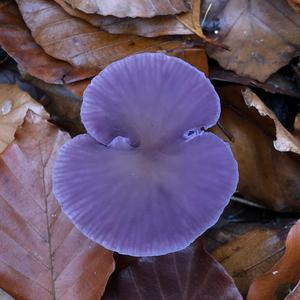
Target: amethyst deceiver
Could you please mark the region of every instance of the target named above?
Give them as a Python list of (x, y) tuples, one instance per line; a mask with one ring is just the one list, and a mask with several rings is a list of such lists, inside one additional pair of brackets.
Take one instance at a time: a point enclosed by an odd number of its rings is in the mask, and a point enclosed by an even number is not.
[(228, 145), (212, 133), (203, 131), (216, 123), (220, 114), (220, 101), (212, 85), (203, 73), (180, 59), (162, 54), (144, 53), (124, 58), (111, 64), (95, 77), (84, 92), (81, 117), (88, 132), (72, 139), (63, 146), (56, 159), (53, 176), (54, 192), (64, 212), (72, 221), (78, 229), (91, 239), (107, 248), (123, 254), (138, 256), (160, 255), (183, 249), (217, 221), (235, 189), (238, 181), (237, 164)]

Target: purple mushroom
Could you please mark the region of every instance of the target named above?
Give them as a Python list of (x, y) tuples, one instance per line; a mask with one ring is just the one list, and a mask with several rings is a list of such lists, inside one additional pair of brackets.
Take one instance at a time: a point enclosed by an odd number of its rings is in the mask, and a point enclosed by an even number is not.
[(64, 145), (57, 156), (53, 174), (54, 192), (64, 212), (86, 236), (103, 246), (119, 253), (137, 256), (147, 256), (160, 255), (183, 249), (216, 222), (236, 188), (238, 179), (237, 164), (228, 144), (205, 130), (216, 123), (220, 115), (220, 101), (212, 85), (202, 72), (180, 59), (162, 54), (145, 53), (124, 58), (111, 64), (95, 77), (84, 93), (81, 114), (87, 133), (75, 137)]

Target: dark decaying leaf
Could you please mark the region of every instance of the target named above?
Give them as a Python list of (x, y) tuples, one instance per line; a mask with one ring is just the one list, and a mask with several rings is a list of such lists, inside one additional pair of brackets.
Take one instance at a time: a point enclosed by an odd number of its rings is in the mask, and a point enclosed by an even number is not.
[(4, 49), (17, 61), (21, 68), (25, 69), (31, 75), (50, 83), (67, 83), (90, 77), (99, 72), (94, 69), (78, 69), (65, 62), (55, 59), (44, 52), (35, 42), (31, 36), (30, 32), (24, 23), (16, 5), (13, 1), (7, 1), (0, 5), (0, 46)]
[(197, 300), (214, 300), (218, 299), (235, 300), (241, 300), (242, 298), (235, 285), (222, 266), (213, 259), (203, 248), (202, 244), (198, 241), (182, 251), (162, 256), (138, 259), (137, 261), (116, 273), (112, 275), (111, 280), (108, 285), (102, 300), (130, 300), (135, 299), (146, 300), (150, 299), (154, 300)]
[[(291, 229), (286, 240), (286, 249), (283, 257), (265, 274), (256, 278), (250, 288), (247, 300), (279, 300), (283, 299), (290, 300), (295, 300), (299, 299), (300, 290), (299, 286), (300, 276), (300, 222), (299, 220)], [(292, 289), (296, 285), (294, 290)], [(285, 298), (289, 294), (289, 296)]]
[(208, 54), (217, 60), (223, 68), (235, 71), (237, 74), (255, 79), (259, 81), (265, 81), (269, 76), (288, 63), (295, 56), (299, 55), (300, 47), (300, 36), (299, 32), (300, 20), (299, 16), (288, 4), (286, 0), (269, 1), (261, 0), (225, 0), (221, 1), (215, 0), (205, 0), (202, 6), (202, 12), (205, 12), (211, 3), (211, 8), (206, 18), (206, 22), (217, 22), (218, 26), (218, 33), (219, 41), (230, 46), (231, 51), (225, 51), (219, 48), (214, 47), (208, 48)]
[(77, 17), (84, 20), (94, 26), (99, 27), (104, 30), (110, 33), (115, 34), (134, 34), (147, 37), (155, 37), (165, 35), (187, 35), (192, 33), (187, 27), (178, 21), (174, 15), (160, 16), (149, 18), (119, 18), (112, 16), (104, 16), (96, 14), (88, 14), (81, 11), (73, 7), (63, 0), (55, 0), (69, 15)]
[(87, 13), (97, 13), (101, 15), (112, 15), (116, 16), (120, 18), (127, 17), (152, 17), (156, 15), (171, 15), (190, 10), (190, 0), (131, 0), (127, 1), (117, 0), (103, 0), (99, 1), (95, 0), (64, 0), (68, 3), (74, 7)]
[(81, 234), (62, 213), (58, 204), (53, 195), (51, 182), (53, 161), (59, 146), (69, 139), (68, 134), (61, 132), (53, 125), (33, 113), (29, 112), (23, 125), (18, 130), (14, 141), (1, 156), (0, 165), (0, 191), (1, 195), (0, 202), (0, 287), (18, 299), (42, 300), (53, 299), (99, 299), (105, 287), (107, 281), (114, 267), (112, 253), (93, 243)]
[(247, 107), (241, 93), (244, 87), (238, 86), (227, 86), (229, 87), (219, 88), (218, 92), (222, 101), (222, 112), (219, 126), (214, 128), (213, 132), (229, 142), (239, 165), (239, 179), (238, 192), (248, 199), (279, 211), (300, 211), (300, 160), (299, 155), (288, 152), (283, 153), (275, 150), (273, 142), (276, 138), (276, 134), (274, 121), (268, 117), (262, 117), (256, 109)]
[[(69, 85), (56, 85), (48, 84), (43, 81), (25, 74), (24, 79), (29, 83), (38, 88), (41, 93), (43, 93), (46, 104), (45, 106), (51, 117), (51, 121), (60, 127), (69, 132), (72, 136), (80, 133), (84, 133), (85, 130), (80, 120), (80, 116), (79, 116), (81, 104), (81, 96), (74, 95), (70, 88), (69, 90)], [(73, 83), (75, 90), (77, 90), (76, 86), (77, 87), (80, 83), (86, 81), (81, 81)], [(82, 88), (78, 88), (80, 90)]]
[(252, 79), (248, 77), (244, 77), (239, 75), (232, 71), (225, 70), (218, 66), (210, 66), (209, 74), (209, 78), (212, 80), (221, 81), (240, 84), (242, 85), (255, 87), (260, 88), (270, 93), (276, 93), (286, 95), (300, 99), (300, 91), (297, 85), (291, 80), (285, 76), (277, 72), (273, 74), (264, 82), (260, 82)]
[(99, 29), (81, 20), (66, 13), (58, 4), (53, 1), (47, 0), (36, 0), (34, 7), (31, 0), (17, 1), (25, 22), (30, 29), (35, 40), (48, 54), (54, 57), (68, 62), (75, 66), (89, 68), (96, 68), (100, 70), (111, 62), (134, 53), (169, 50), (179, 48), (184, 45), (184, 41), (172, 38), (145, 38), (137, 36), (125, 35), (113, 35)]

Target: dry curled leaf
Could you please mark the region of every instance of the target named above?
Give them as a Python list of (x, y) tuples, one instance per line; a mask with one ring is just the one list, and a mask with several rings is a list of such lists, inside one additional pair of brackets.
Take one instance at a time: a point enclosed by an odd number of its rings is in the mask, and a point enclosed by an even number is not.
[(7, 51), (7, 53), (17, 61), (21, 68), (26, 70), (28, 73), (49, 83), (68, 83), (90, 77), (98, 73), (95, 69), (78, 69), (65, 62), (55, 59), (44, 52), (42, 48), (39, 47), (33, 39), (28, 29), (24, 23), (16, 5), (14, 1), (6, 1), (0, 7), (0, 46)]
[(150, 299), (161, 300), (165, 299), (188, 300), (196, 299), (201, 300), (211, 299), (242, 300), (241, 296), (230, 277), (221, 265), (212, 258), (203, 248), (201, 243), (197, 242), (181, 251), (166, 255), (155, 257), (149, 257), (141, 258), (118, 272), (112, 275), (111, 280), (103, 297), (103, 300), (130, 300), (135, 299), (146, 300)]
[[(300, 221), (299, 221), (291, 228), (286, 241), (286, 249), (282, 258), (265, 274), (255, 279), (250, 288), (248, 295), (247, 300), (263, 300), (294, 299), (298, 299), (297, 294), (299, 297), (300, 290), (299, 286), (300, 274)], [(293, 286), (299, 283), (292, 292)], [(291, 293), (288, 297), (284, 298), (290, 291)]]
[(77, 17), (84, 20), (94, 26), (99, 27), (104, 30), (110, 33), (115, 34), (133, 34), (148, 37), (154, 37), (166, 35), (188, 35), (192, 33), (188, 28), (178, 21), (174, 15), (160, 16), (149, 18), (119, 18), (112, 16), (104, 16), (96, 14), (88, 14), (81, 11), (73, 7), (63, 0), (55, 0), (69, 15)]
[(251, 1), (245, 0), (205, 0), (202, 7), (203, 11), (206, 11), (211, 3), (211, 8), (208, 13), (207, 20), (218, 20), (219, 31), (219, 41), (230, 46), (231, 51), (225, 51), (219, 48), (213, 47), (208, 47), (208, 53), (212, 58), (216, 59), (223, 68), (235, 71), (239, 75), (249, 77), (261, 81), (265, 81), (269, 76), (288, 63), (295, 56), (299, 55), (300, 47), (300, 19), (298, 14), (294, 12), (288, 4), (286, 0), (268, 1), (262, 0), (255, 0)]
[(172, 50), (184, 45), (184, 41), (168, 38), (154, 38), (150, 39), (137, 36), (121, 35), (113, 35), (108, 33), (66, 13), (58, 4), (53, 1), (47, 0), (36, 0), (34, 7), (31, 0), (17, 0), (22, 15), (25, 22), (30, 29), (35, 40), (48, 54), (54, 57), (68, 62), (77, 67), (94, 68), (101, 69), (111, 62), (131, 54), (147, 51), (153, 51)]
[(273, 143), (276, 150), (284, 152), (290, 151), (295, 153), (300, 154), (300, 140), (295, 137), (287, 130), (284, 127), (277, 118), (274, 112), (270, 109), (261, 101), (259, 97), (248, 88), (242, 93), (246, 103), (248, 107), (255, 107), (262, 117), (266, 117), (266, 116), (272, 119), (274, 123), (276, 130), (276, 139)]
[(219, 126), (214, 127), (213, 131), (222, 138), (229, 143), (238, 162), (239, 170), (239, 179), (238, 190), (245, 198), (261, 204), (278, 211), (300, 211), (300, 159), (299, 155), (289, 152), (280, 152), (274, 149), (273, 140), (276, 140), (276, 132), (274, 122), (272, 119), (261, 116), (256, 109), (247, 107), (241, 93), (244, 87), (236, 86), (230, 86), (218, 89), (222, 104), (222, 111)]
[(2, 153), (5, 149), (14, 139), (14, 137), (17, 127), (21, 125), (23, 122), (28, 109), (32, 110), (43, 118), (47, 119), (49, 116), (42, 105), (38, 103), (33, 99), (25, 92), (20, 90), (17, 85), (11, 84), (0, 84), (0, 153)]
[(93, 299), (98, 300), (102, 294), (108, 279), (114, 267), (112, 253), (89, 240), (80, 233), (62, 213), (58, 204), (53, 195), (51, 179), (52, 167), (57, 150), (65, 142), (69, 139), (69, 135), (60, 131), (54, 126), (31, 111), (27, 115), (23, 126), (17, 130), (15, 140), (0, 157), (0, 191), (1, 195), (0, 204), (0, 283), (2, 288), (18, 299), (42, 300), (53, 299)]
[(190, 10), (190, 0), (130, 0), (126, 1), (118, 0), (103, 0), (99, 1), (95, 0), (64, 0), (69, 4), (78, 9), (87, 13), (95, 13), (106, 16), (107, 15), (112, 15), (120, 18), (127, 17), (133, 17), (131, 18), (140, 17), (152, 17), (158, 15), (171, 15), (180, 13), (186, 11)]

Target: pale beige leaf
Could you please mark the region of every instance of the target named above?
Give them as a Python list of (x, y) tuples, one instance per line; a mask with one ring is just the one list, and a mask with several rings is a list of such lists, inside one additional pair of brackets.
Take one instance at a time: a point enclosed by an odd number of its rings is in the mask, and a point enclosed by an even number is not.
[(276, 129), (276, 139), (273, 143), (276, 150), (283, 152), (288, 152), (288, 151), (300, 154), (300, 140), (294, 136), (286, 129), (284, 127), (281, 123), (277, 118), (274, 112), (270, 109), (261, 101), (259, 97), (248, 88), (242, 92), (245, 101), (248, 107), (255, 107), (262, 117), (270, 117), (274, 122)]
[(116, 16), (121, 18), (126, 17), (152, 17), (158, 15), (166, 15), (175, 14), (186, 11), (190, 10), (190, 0), (126, 0), (128, 1), (120, 0), (64, 0), (70, 4), (74, 7), (87, 13), (96, 13), (102, 15), (111, 15)]
[(49, 118), (49, 114), (45, 111), (44, 107), (33, 99), (30, 95), (25, 92), (20, 90), (16, 84), (0, 84), (0, 153), (4, 151), (8, 144), (10, 144), (14, 139), (14, 137), (17, 127), (23, 123), (26, 113), (29, 109), (33, 111), (37, 114), (44, 118)]

